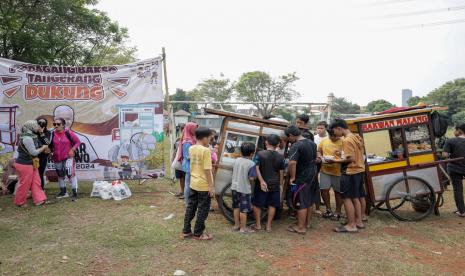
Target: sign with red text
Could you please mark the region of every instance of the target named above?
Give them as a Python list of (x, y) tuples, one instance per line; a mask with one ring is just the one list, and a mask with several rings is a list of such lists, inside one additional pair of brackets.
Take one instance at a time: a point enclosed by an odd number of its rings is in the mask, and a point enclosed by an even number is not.
[[(14, 152), (16, 139), (24, 122), (31, 119), (42, 118), (48, 119), (48, 129), (53, 130), (53, 121), (57, 118), (65, 119), (67, 128), (75, 133), (82, 143), (75, 156), (78, 175), (81, 179), (98, 179), (139, 178), (148, 174), (162, 174), (161, 169), (163, 165), (162, 145), (163, 137), (163, 101), (161, 59), (160, 57), (123, 65), (95, 66), (62, 66), (29, 64), (0, 58), (0, 155), (9, 156)], [(49, 163), (50, 174), (54, 172), (54, 163)], [(16, 108), (1, 109), (12, 106)], [(1, 110), (11, 110), (8, 112), (1, 112)]]
[(362, 130), (363, 132), (367, 132), (385, 129), (405, 126), (418, 124), (422, 124), (426, 123), (430, 120), (429, 119), (428, 115), (422, 114), (424, 115), (419, 115), (394, 119), (372, 122), (364, 124), (362, 124)]

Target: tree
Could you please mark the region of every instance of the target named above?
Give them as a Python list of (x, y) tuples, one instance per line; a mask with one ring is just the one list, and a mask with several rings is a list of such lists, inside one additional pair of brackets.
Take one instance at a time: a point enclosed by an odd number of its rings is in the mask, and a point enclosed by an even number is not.
[(351, 102), (342, 97), (342, 98), (335, 97), (333, 108), (334, 114), (334, 115), (341, 114), (359, 114), (361, 109), (359, 105)]
[(426, 100), (430, 103), (448, 107), (447, 115), (450, 119), (455, 114), (461, 111), (465, 111), (465, 78), (458, 79), (446, 83), (440, 87), (435, 89), (426, 96)]
[(452, 116), (452, 122), (454, 126), (465, 123), (465, 111), (460, 111)]
[(292, 109), (288, 108), (277, 108), (273, 110), (273, 114), (281, 117), (286, 120), (290, 122), (293, 122), (295, 119), (295, 113)]
[[(183, 90), (184, 89), (177, 88), (175, 94), (171, 95), (170, 96), (170, 101), (193, 101), (190, 94)], [(197, 108), (195, 104), (183, 103), (173, 103), (173, 111), (175, 112), (181, 110), (187, 111), (188, 112), (192, 112), (196, 110)]]
[[(230, 80), (226, 78), (221, 74), (221, 79), (217, 79), (212, 77), (204, 80), (200, 83), (197, 86), (191, 93), (197, 100), (202, 100), (208, 102), (225, 102), (230, 100), (232, 96), (234, 84)], [(231, 109), (231, 106), (215, 104), (213, 108)]]
[[(274, 109), (278, 106), (276, 103), (283, 102), (288, 102), (300, 95), (293, 89), (294, 83), (298, 78), (295, 73), (284, 75), (277, 78), (273, 78), (265, 72), (258, 71), (243, 73), (235, 87), (238, 99), (248, 102), (255, 102), (254, 106), (255, 106), (261, 116), (266, 116), (271, 115)], [(265, 103), (256, 103), (258, 102), (267, 102)]]
[(387, 110), (396, 106), (385, 100), (381, 99), (380, 100), (370, 101), (366, 107), (366, 111), (371, 112), (379, 112)]
[(409, 98), (409, 101), (408, 99), (407, 103), (409, 107), (415, 106), (422, 101), (424, 101), (424, 99), (420, 97), (416, 96)]
[(123, 63), (134, 60), (135, 48), (127, 47), (126, 42), (128, 35), (127, 29), (119, 27), (118, 23), (113, 21), (103, 12), (89, 7), (89, 6), (97, 4), (98, 0), (32, 0), (28, 1), (18, 0), (3, 0), (0, 4), (0, 57), (7, 58), (30, 63), (64, 65), (96, 65), (106, 63)]

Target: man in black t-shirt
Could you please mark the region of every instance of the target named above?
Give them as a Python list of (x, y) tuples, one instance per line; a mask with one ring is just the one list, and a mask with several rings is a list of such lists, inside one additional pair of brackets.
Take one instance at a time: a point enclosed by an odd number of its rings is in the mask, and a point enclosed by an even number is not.
[(296, 123), (297, 127), (301, 128), (305, 128), (301, 132), (301, 134), (304, 138), (309, 139), (312, 141), (314, 141), (314, 136), (307, 128), (308, 128), (309, 116), (305, 114), (299, 114), (296, 119)]
[[(463, 180), (465, 177), (465, 159), (461, 159), (463, 160), (448, 163), (447, 168), (452, 181), (452, 184), (454, 192), (454, 197), (457, 208), (456, 214), (461, 217), (465, 217), (465, 207), (463, 193)], [(455, 138), (449, 139), (446, 142), (444, 147), (443, 156), (447, 158), (452, 158), (452, 159), (461, 157), (465, 158), (465, 123), (455, 127)]]
[(319, 200), (318, 186), (316, 181), (314, 180), (317, 175), (315, 163), (317, 155), (317, 148), (315, 143), (308, 139), (304, 138), (301, 134), (301, 132), (297, 126), (291, 126), (286, 129), (285, 133), (291, 143), (293, 143), (289, 151), (289, 163), (290, 187), (292, 194), (294, 208), (297, 209), (297, 225), (292, 225), (287, 228), (288, 231), (300, 234), (305, 234), (310, 221), (310, 216), (312, 212), (312, 208)]
[(281, 204), (281, 197), (284, 180), (284, 157), (277, 150), (280, 143), (280, 136), (273, 134), (266, 137), (265, 144), (266, 150), (263, 150), (257, 153), (257, 182), (255, 188), (253, 200), (254, 212), (256, 223), (256, 230), (261, 230), (262, 228), (260, 218), (261, 220), (261, 210), (264, 208), (268, 208), (268, 213), (267, 222), (265, 230), (270, 233), (271, 229), (272, 223), (277, 208), (279, 208)]

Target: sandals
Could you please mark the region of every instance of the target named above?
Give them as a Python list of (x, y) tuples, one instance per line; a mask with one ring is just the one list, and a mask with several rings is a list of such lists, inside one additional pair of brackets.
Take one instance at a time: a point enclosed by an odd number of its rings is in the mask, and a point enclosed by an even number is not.
[(334, 214), (330, 219), (333, 221), (340, 221), (341, 217), (342, 217), (341, 214)]
[(333, 212), (331, 210), (327, 210), (326, 212), (322, 214), (322, 217), (326, 219), (330, 218), (334, 216)]
[(238, 232), (240, 229), (240, 227), (232, 227), (231, 230), (233, 232)]
[(465, 213), (460, 213), (459, 211), (455, 211), (454, 214), (458, 216), (463, 218), (464, 216), (465, 218)]
[(347, 227), (345, 226), (339, 226), (333, 229), (333, 231), (337, 233), (357, 233), (359, 232), (358, 229), (352, 230), (347, 229)]
[(303, 235), (307, 234), (306, 233), (306, 231), (301, 231), (297, 229), (295, 228), (297, 227), (290, 225), (292, 226), (289, 226), (286, 230), (289, 232), (298, 234)]
[(193, 236), (194, 241), (195, 240), (202, 241), (206, 241), (213, 240), (213, 236), (209, 234), (205, 233), (204, 233), (200, 236)]

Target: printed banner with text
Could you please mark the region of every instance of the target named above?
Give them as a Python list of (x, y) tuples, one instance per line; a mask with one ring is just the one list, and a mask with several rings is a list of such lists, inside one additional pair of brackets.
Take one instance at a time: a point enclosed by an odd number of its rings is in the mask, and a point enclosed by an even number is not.
[[(163, 100), (161, 62), (160, 58), (149, 59), (130, 64), (114, 66), (53, 66), (29, 64), (0, 58), (0, 158), (2, 162), (13, 157), (22, 124), (29, 119), (45, 118), (48, 122), (48, 128), (52, 131), (54, 118), (62, 118), (66, 120), (66, 127), (75, 133), (82, 143), (75, 156), (78, 178), (82, 180), (109, 179), (132, 179), (163, 176), (163, 139), (164, 135)], [(53, 163), (49, 162), (46, 175), (51, 179), (56, 177)]]

